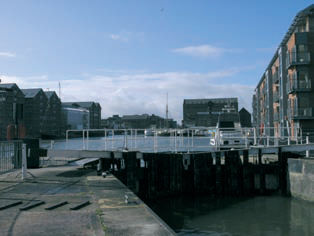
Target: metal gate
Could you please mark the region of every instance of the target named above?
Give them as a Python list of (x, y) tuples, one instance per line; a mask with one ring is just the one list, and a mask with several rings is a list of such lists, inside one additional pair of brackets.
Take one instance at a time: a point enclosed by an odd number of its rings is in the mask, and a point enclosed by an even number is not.
[(2, 174), (11, 171), (15, 169), (21, 169), (22, 165), (22, 141), (16, 140), (18, 141), (0, 141), (0, 174)]

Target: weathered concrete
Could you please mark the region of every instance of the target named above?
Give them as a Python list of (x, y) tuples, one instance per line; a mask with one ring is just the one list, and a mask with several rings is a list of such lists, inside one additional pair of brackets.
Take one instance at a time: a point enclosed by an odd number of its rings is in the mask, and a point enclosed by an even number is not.
[(314, 202), (314, 159), (288, 159), (288, 189), (289, 189), (292, 196), (298, 198), (309, 201)]
[[(16, 172), (0, 176), (0, 206), (19, 201), (23, 201), (23, 205), (14, 206), (0, 211), (0, 235), (85, 235), (174, 235), (173, 231), (161, 220), (137, 197), (116, 178), (110, 175), (105, 178), (96, 175), (96, 171), (89, 169), (78, 169), (75, 167), (59, 167), (35, 169), (29, 171), (34, 177), (22, 182)], [(28, 210), (20, 211), (20, 207), (43, 200), (46, 203)], [(70, 210), (70, 208), (86, 201), (91, 203), (77, 210)], [(65, 201), (69, 202), (49, 211), (44, 208), (63, 202)], [(125, 202), (125, 195), (128, 195), (128, 203)]]

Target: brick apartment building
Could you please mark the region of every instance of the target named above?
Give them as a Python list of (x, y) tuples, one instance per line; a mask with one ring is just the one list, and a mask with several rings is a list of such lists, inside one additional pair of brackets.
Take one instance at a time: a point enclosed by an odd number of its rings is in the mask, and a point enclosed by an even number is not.
[(292, 137), (297, 137), (302, 129), (303, 133), (314, 130), (314, 91), (313, 93), (314, 63), (314, 3), (297, 14), (260, 80), (255, 90), (253, 97), (253, 122), (258, 129), (259, 135), (269, 135), (278, 137), (288, 135)]
[(219, 114), (225, 111), (238, 112), (238, 98), (214, 98), (212, 99), (184, 99), (183, 108), (183, 126), (187, 127), (200, 126), (211, 127), (216, 125), (218, 121)]
[(25, 130), (24, 123), (24, 103), (25, 99), (23, 93), (15, 83), (10, 83), (8, 84), (0, 84), (0, 139), (7, 139), (8, 133), (9, 133), (10, 138), (24, 137), (24, 128)]

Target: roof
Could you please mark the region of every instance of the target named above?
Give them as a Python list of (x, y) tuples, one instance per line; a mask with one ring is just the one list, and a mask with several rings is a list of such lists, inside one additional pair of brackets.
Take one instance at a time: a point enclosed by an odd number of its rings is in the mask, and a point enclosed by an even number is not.
[(124, 120), (134, 120), (145, 119), (149, 118), (149, 115), (145, 114), (141, 115), (125, 115), (121, 118)]
[[(294, 19), (293, 19), (292, 23), (289, 28), (283, 39), (276, 50), (266, 70), (271, 67), (273, 63), (274, 63), (278, 56), (278, 52), (280, 47), (285, 46), (291, 36), (295, 30), (296, 27), (306, 16), (314, 14), (314, 4), (311, 4), (311, 5), (304, 9), (298, 12)], [(263, 74), (256, 88), (260, 85), (264, 78), (264, 72)]]
[(27, 98), (32, 98), (36, 96), (41, 90), (42, 92), (42, 89), (40, 88), (34, 88), (30, 89), (21, 89), (21, 90), (24, 94), (26, 99)]
[(206, 104), (210, 102), (217, 103), (235, 102), (238, 102), (238, 99), (236, 98), (213, 98), (209, 99), (184, 99), (184, 104)]
[(89, 101), (87, 102), (63, 102), (62, 105), (65, 106), (72, 106), (76, 107), (79, 106), (85, 108), (89, 108), (95, 103), (90, 101)]
[(15, 86), (17, 85), (14, 83), (5, 83), (7, 84), (0, 83), (0, 88), (9, 89), (11, 89)]
[(44, 92), (48, 98), (49, 100), (50, 98), (53, 94), (56, 94), (55, 91), (46, 91)]
[(243, 113), (244, 112), (250, 114), (244, 107), (239, 111), (239, 113)]

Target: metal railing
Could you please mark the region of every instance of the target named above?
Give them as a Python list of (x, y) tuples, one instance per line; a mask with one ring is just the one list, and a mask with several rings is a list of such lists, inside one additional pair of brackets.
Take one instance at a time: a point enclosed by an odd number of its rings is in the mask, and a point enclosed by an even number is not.
[(309, 64), (310, 62), (310, 53), (308, 52), (287, 52), (286, 63), (287, 68), (289, 68), (291, 66), (296, 65)]
[(17, 169), (21, 169), (22, 165), (22, 141), (0, 141), (0, 174), (1, 174)]
[(300, 91), (311, 91), (311, 79), (303, 80), (301, 80), (296, 78), (294, 79), (288, 79), (287, 82), (287, 87), (286, 85), (287, 93), (288, 93)]
[(79, 150), (91, 150), (112, 151), (121, 150), (151, 152), (184, 152), (207, 151), (219, 150), (226, 148), (230, 149), (247, 148), (251, 146), (272, 146), (296, 144), (301, 144), (305, 142), (301, 129), (297, 129), (292, 132), (286, 128), (279, 128), (269, 127), (261, 129), (257, 128), (218, 129), (214, 127), (203, 127), (201, 128), (175, 129), (110, 129), (68, 130), (66, 133), (66, 140), (51, 141), (51, 143), (46, 143), (45, 148), (56, 149)]
[(274, 91), (273, 94), (273, 101), (275, 102), (279, 102), (279, 97), (280, 99), (279, 92), (280, 91)]
[(298, 118), (314, 118), (313, 115), (313, 108), (311, 107), (305, 108), (301, 108), (297, 107), (294, 109), (288, 109), (288, 114), (292, 117), (297, 119)]

